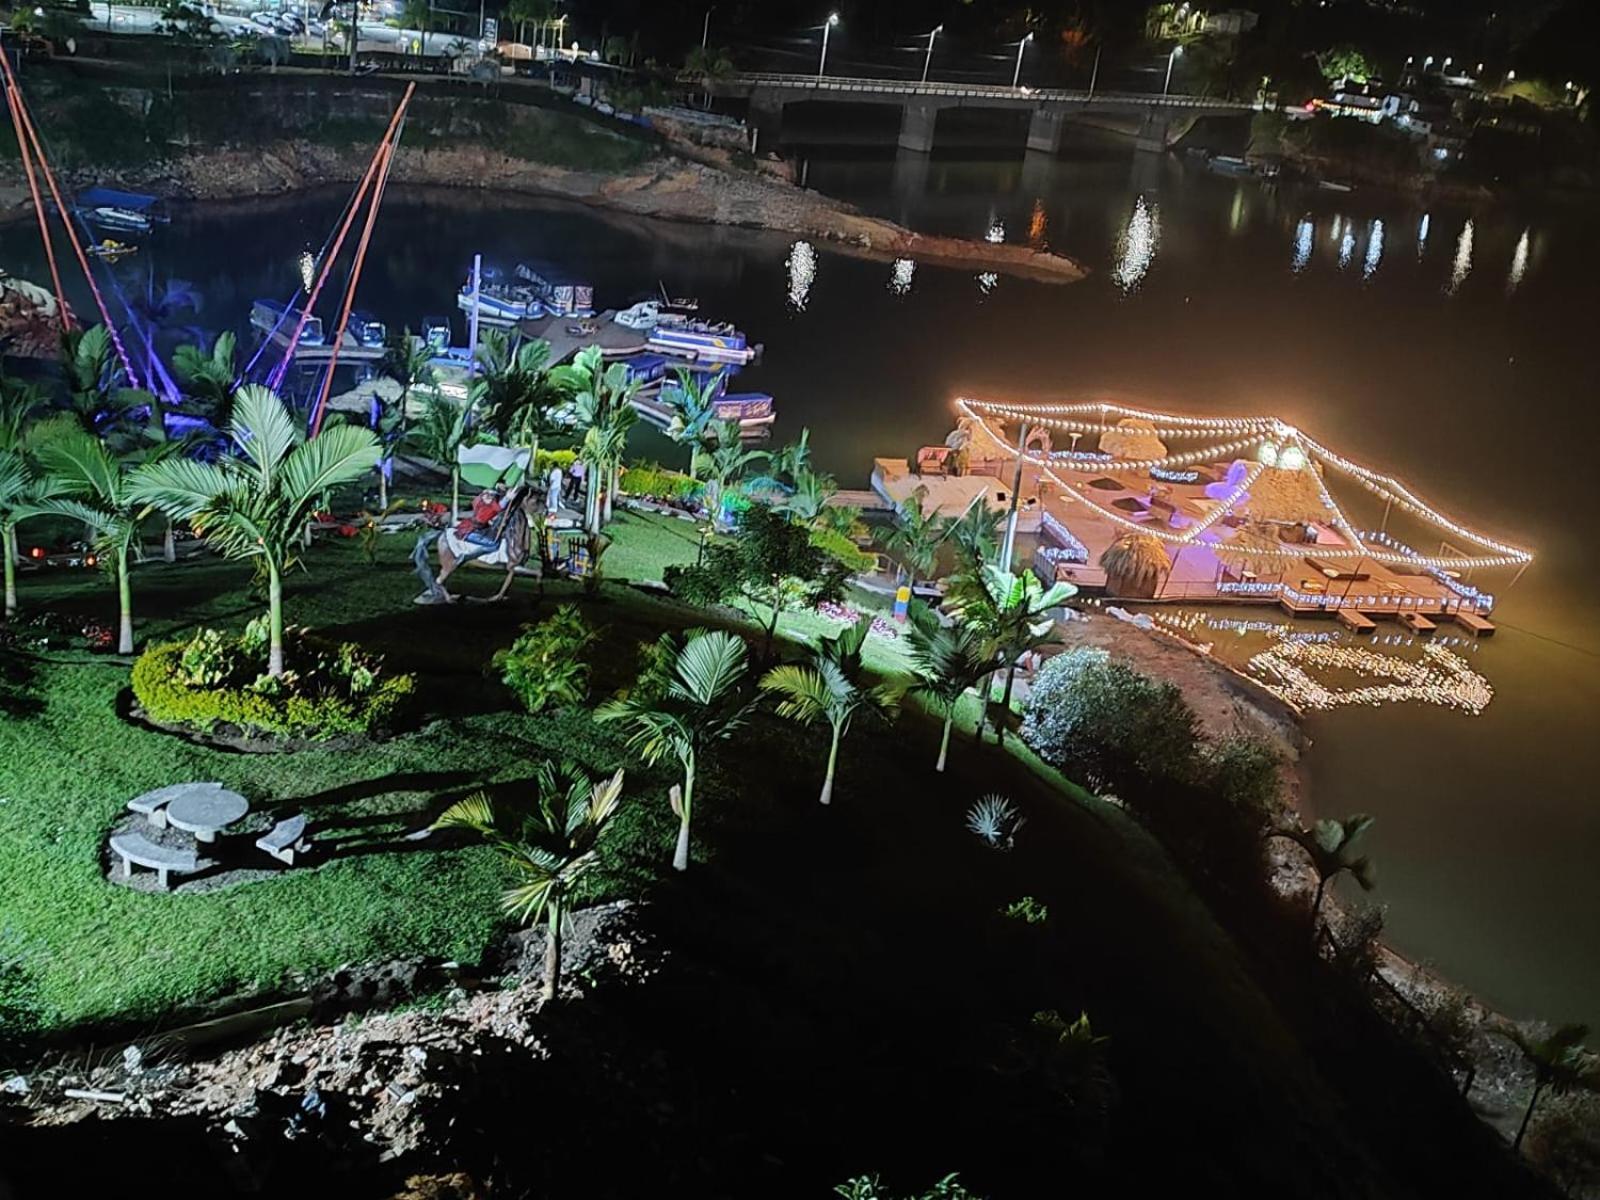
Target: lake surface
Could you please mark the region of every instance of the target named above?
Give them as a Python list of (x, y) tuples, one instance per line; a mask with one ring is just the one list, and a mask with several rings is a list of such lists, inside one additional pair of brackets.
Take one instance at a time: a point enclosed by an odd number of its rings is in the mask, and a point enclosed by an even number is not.
[[(955, 395), (1030, 401), (1113, 391), (1164, 411), (1279, 415), (1355, 459), (1399, 475), (1446, 512), (1539, 553), (1515, 588), (1498, 575), (1500, 634), (1468, 655), (1497, 691), (1492, 705), (1476, 719), (1422, 704), (1333, 711), (1310, 719), (1312, 804), (1317, 814), (1375, 813), (1371, 843), (1392, 942), (1516, 1016), (1600, 1022), (1600, 788), (1596, 788), (1600, 623), (1592, 553), (1590, 460), (1600, 442), (1593, 369), (1600, 235), (1581, 212), (1426, 208), (1393, 198), (1270, 187), (1206, 174), (1176, 159), (1090, 151), (1058, 162), (953, 162), (814, 154), (805, 163), (808, 183), (925, 230), (1044, 243), (1089, 265), (1092, 278), (1066, 287), (844, 258), (818, 248), (809, 271), (789, 268), (790, 241), (764, 234), (643, 222), (517, 198), (391, 191), (373, 241), (358, 302), (394, 327), (448, 312), (474, 251), (505, 264), (536, 255), (591, 277), (601, 304), (618, 307), (666, 286), (700, 296), (707, 314), (734, 320), (767, 350), (739, 383), (777, 397), (780, 441), (810, 426), (816, 458), (847, 487), (864, 487), (873, 455), (906, 456), (949, 431)], [(164, 280), (186, 280), (204, 302), (198, 313), (174, 311), (172, 323), (244, 330), (253, 298), (294, 292), (301, 250), (320, 247), (345, 198), (325, 193), (286, 202), (183, 213), (118, 273), (127, 294), (160, 297)], [(36, 281), (46, 279), (30, 225), (0, 227), (0, 266)], [(677, 449), (650, 433), (639, 448), (674, 463)]]

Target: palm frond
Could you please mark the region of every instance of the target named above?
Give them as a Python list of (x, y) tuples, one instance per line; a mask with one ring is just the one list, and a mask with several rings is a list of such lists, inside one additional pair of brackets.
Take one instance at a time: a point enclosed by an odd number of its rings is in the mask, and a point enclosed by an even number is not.
[(278, 465), (302, 439), (299, 428), (280, 398), (269, 389), (258, 385), (245, 385), (234, 398), (232, 425), (233, 440), (245, 457), (254, 464), (269, 485)]

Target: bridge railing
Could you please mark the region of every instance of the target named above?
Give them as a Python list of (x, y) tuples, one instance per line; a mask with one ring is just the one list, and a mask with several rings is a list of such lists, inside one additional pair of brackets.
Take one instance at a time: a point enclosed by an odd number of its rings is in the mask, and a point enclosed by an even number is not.
[(819, 92), (893, 95), (899, 97), (923, 96), (939, 99), (977, 99), (1040, 104), (1046, 103), (1142, 107), (1256, 110), (1259, 106), (1255, 103), (1189, 95), (1017, 87), (880, 79), (753, 72), (731, 75), (719, 82), (734, 86), (767, 87)]

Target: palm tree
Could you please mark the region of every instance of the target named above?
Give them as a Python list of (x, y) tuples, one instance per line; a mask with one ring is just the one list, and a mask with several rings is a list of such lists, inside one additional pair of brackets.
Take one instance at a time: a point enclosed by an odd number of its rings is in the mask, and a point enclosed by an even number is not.
[[(1004, 742), (1004, 713), (1009, 712), (1017, 664), (1022, 655), (1054, 640), (1054, 619), (1050, 612), (1077, 592), (1071, 584), (1055, 583), (1046, 589), (1031, 571), (1016, 576), (993, 564), (986, 564), (979, 571), (956, 578), (950, 591), (952, 605), (962, 621), (974, 626), (997, 661), (1005, 666), (1006, 676), (1001, 705), (1002, 719), (996, 722), (997, 741)], [(992, 688), (985, 685), (984, 700), (987, 709)]]
[(1149, 533), (1131, 531), (1121, 535), (1101, 553), (1098, 562), (1107, 574), (1110, 590), (1114, 595), (1149, 598), (1154, 596), (1172, 569), (1172, 564), (1160, 539)]
[(803, 427), (799, 439), (786, 445), (771, 455), (770, 472), (773, 477), (780, 480), (786, 479), (792, 484), (798, 484), (802, 474), (811, 470), (811, 458), (809, 444), (809, 427)]
[(672, 634), (665, 634), (649, 648), (647, 660), (631, 693), (601, 706), (596, 715), (601, 722), (624, 722), (632, 727), (627, 745), (652, 765), (673, 757), (683, 770), (682, 789), (673, 788), (673, 808), (680, 821), (673, 866), (681, 872), (689, 867), (690, 830), (697, 768), (701, 755), (715, 742), (727, 739), (745, 723), (753, 705), (741, 691), (748, 665), (745, 641), (726, 631), (693, 633), (681, 647)]
[(449, 469), (451, 478), (451, 522), (459, 520), (460, 463), (458, 453), (470, 435), (472, 408), (438, 392), (426, 395), (421, 418), (408, 434), (424, 455)]
[(721, 508), (725, 491), (733, 484), (743, 479), (751, 467), (771, 457), (767, 451), (745, 449), (739, 424), (732, 420), (722, 422), (717, 426), (714, 448), (700, 453), (698, 461), (707, 478), (706, 503), (708, 513), (714, 523)]
[(642, 381), (631, 376), (625, 364), (615, 363), (605, 367), (599, 346), (591, 346), (578, 353), (570, 367), (563, 369), (563, 377), (574, 389), (573, 409), (577, 427), (582, 433), (579, 453), (589, 470), (587, 527), (592, 535), (608, 523), (629, 433), (639, 417), (632, 400)]
[(110, 332), (103, 324), (63, 332), (61, 360), (63, 376), (67, 385), (70, 408), (82, 430), (90, 435), (101, 436), (114, 429), (131, 408), (151, 400), (148, 393), (117, 386), (121, 367), (115, 357)]
[(991, 511), (983, 498), (979, 496), (960, 517), (941, 519), (942, 538), (954, 544), (967, 569), (976, 570), (983, 565), (997, 560), (999, 552), (1000, 525), (1004, 522), (1004, 514)]
[(691, 480), (696, 478), (697, 460), (710, 428), (715, 420), (716, 400), (722, 389), (719, 376), (697, 376), (684, 367), (675, 367), (674, 371), (677, 382), (676, 388), (666, 392), (664, 398), (672, 414), (665, 433), (676, 444), (689, 447)]
[(236, 453), (214, 464), (170, 458), (140, 468), (134, 492), (137, 500), (189, 525), (227, 558), (263, 560), (268, 576), (270, 643), (268, 674), (277, 678), (284, 673), (282, 575), (294, 565), (302, 531), (320, 498), (332, 488), (358, 480), (376, 465), (383, 451), (372, 431), (354, 425), (331, 425), (308, 440), (280, 398), (264, 386), (248, 385), (237, 393), (230, 430)]
[(1513, 1143), (1514, 1150), (1519, 1150), (1540, 1097), (1547, 1088), (1558, 1095), (1581, 1089), (1600, 1093), (1600, 1059), (1585, 1050), (1584, 1045), (1590, 1029), (1582, 1024), (1564, 1025), (1545, 1037), (1533, 1037), (1509, 1022), (1500, 1022), (1490, 1027), (1490, 1032), (1512, 1042), (1518, 1048), (1534, 1071), (1534, 1086)]
[(229, 419), (231, 405), (239, 377), (236, 364), (236, 339), (234, 333), (225, 331), (219, 334), (208, 351), (198, 345), (187, 343), (178, 345), (173, 352), (173, 367), (186, 393), (206, 406), (208, 419), (220, 429)]
[(710, 107), (711, 98), (716, 84), (725, 79), (733, 72), (734, 66), (725, 49), (697, 46), (688, 53), (685, 62), (685, 73), (699, 77), (705, 93), (706, 107)]
[(909, 606), (906, 644), (917, 678), (911, 690), (924, 696), (944, 716), (943, 729), (936, 769), (941, 772), (945, 770), (955, 709), (964, 695), (983, 681), (994, 670), (994, 658), (980, 630), (962, 621), (946, 625), (926, 602), (914, 599)]
[(431, 0), (406, 0), (400, 15), (400, 26), (405, 29), (414, 28), (419, 31), (418, 58), (422, 58), (427, 34), (433, 25), (434, 15)]
[(861, 655), (873, 618), (864, 614), (856, 625), (822, 641), (812, 654), (810, 663), (781, 665), (770, 670), (760, 681), (760, 688), (781, 698), (776, 713), (806, 725), (825, 720), (830, 728), (830, 749), (819, 801), (824, 805), (831, 803), (839, 746), (858, 713), (876, 713), (887, 716), (895, 713), (905, 685), (899, 680), (873, 685), (865, 676)]
[(491, 330), (484, 335), (477, 348), (478, 375), (470, 387), (469, 408), (483, 415), (487, 423), (509, 444), (529, 448), (531, 473), (541, 438), (563, 428), (556, 411), (571, 397), (567, 368), (549, 368), (550, 346), (541, 339), (526, 340), (512, 348), (508, 333)]
[(380, 488), (379, 509), (388, 510), (388, 490), (395, 454), (409, 432), (412, 392), (428, 388), (427, 395), (434, 395), (435, 373), (432, 363), (435, 356), (433, 348), (406, 329), (387, 346), (379, 370), (400, 386), (399, 398), (392, 403), (374, 395), (380, 407), (375, 424), (386, 453), (378, 469)]
[(815, 472), (808, 467), (802, 466), (794, 476), (793, 490), (780, 501), (772, 505), (774, 511), (785, 513), (793, 520), (810, 527), (816, 527), (821, 524), (831, 496), (838, 491), (837, 482), (832, 476)]
[(116, 455), (105, 442), (80, 429), (68, 429), (39, 448), (37, 456), (46, 476), (42, 493), (26, 508), (25, 516), (56, 515), (79, 521), (92, 536), (95, 553), (112, 570), (117, 582), (120, 616), (118, 653), (126, 655), (134, 650), (130, 570), (141, 522), (141, 505), (132, 482), (133, 455)]
[(15, 573), (17, 555), (16, 526), (30, 503), (39, 497), (39, 486), (27, 453), (26, 434), (30, 422), (45, 406), (44, 394), (35, 386), (0, 376), (0, 555), (4, 560), (4, 619), (13, 618), (18, 608)]
[(519, 811), (496, 805), (482, 791), (453, 804), (435, 821), (434, 829), (463, 828), (480, 834), (510, 866), (518, 881), (504, 892), (501, 903), (508, 914), (527, 925), (543, 922), (546, 932), (544, 999), (554, 1000), (560, 988), (563, 927), (572, 906), (583, 898), (587, 877), (597, 864), (599, 842), (621, 803), (625, 773), (620, 769), (609, 779), (596, 783), (572, 763), (563, 763), (559, 770), (547, 761), (540, 764), (535, 775), (536, 799), (533, 811)]
[(504, 15), (506, 20), (515, 24), (518, 31), (518, 42), (525, 45), (525, 27), (531, 23), (537, 27), (549, 17), (553, 7), (549, 0), (510, 0), (505, 9)]
[(923, 509), (927, 490), (919, 486), (907, 499), (898, 505), (895, 524), (883, 537), (884, 547), (897, 561), (908, 583), (914, 587), (918, 579), (930, 577), (936, 568), (939, 547), (945, 535), (944, 525)]
[(1326, 889), (1330, 881), (1343, 872), (1349, 872), (1365, 891), (1375, 887), (1375, 867), (1368, 858), (1355, 852), (1355, 844), (1374, 823), (1375, 818), (1366, 814), (1357, 814), (1345, 819), (1321, 819), (1312, 828), (1274, 833), (1270, 836), (1283, 837), (1295, 842), (1307, 852), (1318, 877), (1318, 883), (1311, 912), (1312, 928), (1316, 930)]

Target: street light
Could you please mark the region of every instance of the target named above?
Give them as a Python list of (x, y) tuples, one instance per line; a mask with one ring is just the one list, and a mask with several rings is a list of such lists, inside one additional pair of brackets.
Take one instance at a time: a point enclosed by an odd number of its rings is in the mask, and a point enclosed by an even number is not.
[(1434, 60), (1434, 56), (1430, 55), (1424, 59), (1422, 71), (1425, 75)]
[(1169, 56), (1168, 66), (1166, 72), (1162, 96), (1166, 97), (1169, 93), (1175, 59), (1182, 54), (1184, 48), (1180, 45), (1174, 47)]
[(940, 24), (933, 28), (928, 35), (928, 44), (925, 57), (924, 69), (922, 73), (921, 82), (925, 84), (928, 80), (929, 71), (935, 39), (938, 33), (942, 31), (943, 26)]
[(701, 48), (706, 49), (708, 42), (710, 17), (715, 8), (708, 6), (704, 18)]
[(1018, 87), (1020, 78), (1020, 71), (1025, 47), (1033, 40), (1034, 34), (1030, 31), (1019, 43), (1017, 58), (1014, 71), (1013, 85), (1014, 89)]
[(830, 14), (827, 20), (822, 27), (822, 34), (821, 51), (817, 76), (818, 81), (822, 79), (825, 69), (829, 35), (831, 28), (837, 25), (840, 19), (839, 15), (835, 12)]

